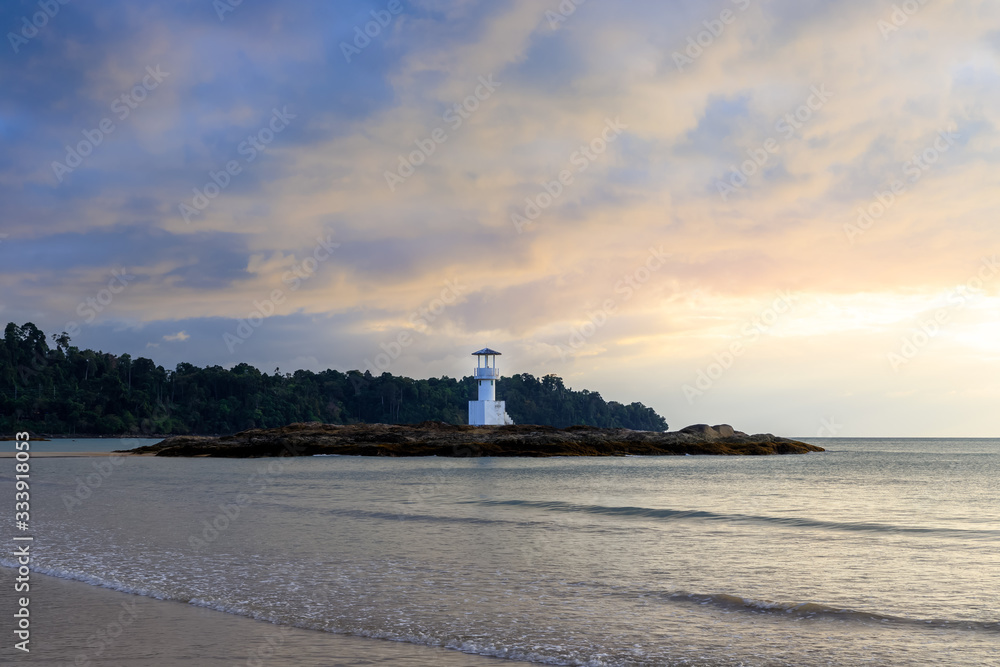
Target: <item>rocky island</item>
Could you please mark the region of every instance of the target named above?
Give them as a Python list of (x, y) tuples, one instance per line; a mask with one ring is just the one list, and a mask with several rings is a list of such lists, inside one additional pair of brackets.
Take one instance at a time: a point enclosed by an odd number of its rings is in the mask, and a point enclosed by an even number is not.
[(643, 431), (576, 426), (561, 429), (536, 425), (470, 426), (433, 422), (405, 425), (371, 424), (339, 425), (311, 422), (270, 429), (254, 429), (219, 437), (197, 436), (172, 436), (156, 444), (125, 451), (132, 454), (183, 457), (222, 457), (237, 458), (291, 456), (336, 455), (407, 457), (419, 456), (480, 457), (621, 456), (632, 455), (751, 455), (800, 454), (825, 451), (822, 447), (768, 434), (749, 435), (726, 425), (695, 425), (673, 432)]

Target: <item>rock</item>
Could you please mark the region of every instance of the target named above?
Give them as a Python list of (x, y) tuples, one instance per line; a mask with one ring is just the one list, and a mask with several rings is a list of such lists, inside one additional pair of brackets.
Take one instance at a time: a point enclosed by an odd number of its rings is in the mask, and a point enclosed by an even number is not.
[(343, 425), (297, 423), (274, 429), (252, 429), (223, 437), (175, 436), (158, 443), (128, 451), (137, 454), (154, 454), (158, 456), (200, 456), (245, 458), (329, 454), (408, 457), (413, 456), (507, 456), (530, 457), (564, 456), (681, 455), (688, 454), (751, 455), (820, 452), (824, 449), (806, 443), (772, 436), (749, 436), (726, 425), (714, 427), (702, 424), (687, 427), (678, 432), (638, 431), (575, 426), (563, 429), (538, 425), (485, 426), (452, 425), (439, 422), (425, 422), (414, 425), (365, 424)]
[(685, 427), (678, 432), (710, 440), (718, 439), (720, 436), (719, 432), (713, 427), (706, 424), (696, 424)]
[(733, 437), (736, 433), (733, 428), (733, 427), (727, 424), (722, 424), (711, 427), (722, 437)]

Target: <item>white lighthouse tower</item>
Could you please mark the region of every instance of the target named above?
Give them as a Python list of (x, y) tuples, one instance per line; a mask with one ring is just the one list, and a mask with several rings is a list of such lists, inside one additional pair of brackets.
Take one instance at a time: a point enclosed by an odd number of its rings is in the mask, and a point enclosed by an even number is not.
[(477, 366), (474, 371), (474, 377), (477, 382), (478, 390), (478, 400), (469, 402), (469, 424), (478, 426), (485, 425), (503, 425), (514, 424), (505, 411), (505, 401), (496, 401), (496, 382), (499, 378), (499, 371), (496, 365), (496, 357), (502, 354), (488, 348), (473, 353), (477, 358)]

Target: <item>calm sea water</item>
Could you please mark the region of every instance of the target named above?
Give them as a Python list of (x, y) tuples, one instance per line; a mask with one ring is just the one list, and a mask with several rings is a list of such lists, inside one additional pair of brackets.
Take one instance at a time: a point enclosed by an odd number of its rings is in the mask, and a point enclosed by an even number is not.
[[(57, 452), (61, 453), (92, 452), (110, 452), (120, 450), (126, 450), (157, 443), (163, 439), (137, 438), (60, 438), (47, 441), (31, 441), (31, 451), (38, 453), (46, 453)], [(0, 452), (13, 452), (13, 443), (9, 441), (0, 442)]]
[[(302, 628), (450, 648), (465, 653), (567, 665), (998, 665), (1000, 656), (1000, 440), (894, 440), (826, 439), (827, 453), (774, 457), (657, 457), (521, 459), (394, 459), (339, 457), (243, 460), (130, 458), (38, 459), (33, 462), (34, 566), (37, 572)], [(9, 488), (13, 462), (0, 460), (1, 488)]]

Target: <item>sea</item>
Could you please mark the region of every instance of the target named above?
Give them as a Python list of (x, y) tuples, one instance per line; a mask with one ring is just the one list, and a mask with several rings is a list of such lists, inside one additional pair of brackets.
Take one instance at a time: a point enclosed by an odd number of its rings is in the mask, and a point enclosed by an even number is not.
[[(808, 439), (828, 451), (803, 455), (751, 457), (449, 458), (314, 457), (251, 459), (124, 457), (35, 458), (31, 460), (31, 569), (39, 591), (32, 600), (37, 618), (60, 610), (63, 621), (38, 629), (31, 657), (11, 651), (16, 559), (6, 547), (0, 552), (2, 656), (42, 664), (102, 664), (98, 652), (113, 649), (121, 664), (165, 665), (182, 653), (188, 665), (466, 664), (787, 666), (838, 665), (1000, 665), (1000, 439)], [(121, 448), (121, 440), (38, 443), (38, 451), (106, 451)], [(121, 611), (109, 620), (89, 615), (81, 601), (92, 588)], [(150, 619), (191, 610), (184, 627), (159, 621), (127, 627), (129, 604)], [(14, 460), (0, 458), (0, 490), (12, 501)], [(0, 531), (8, 546), (16, 534), (12, 515)]]

